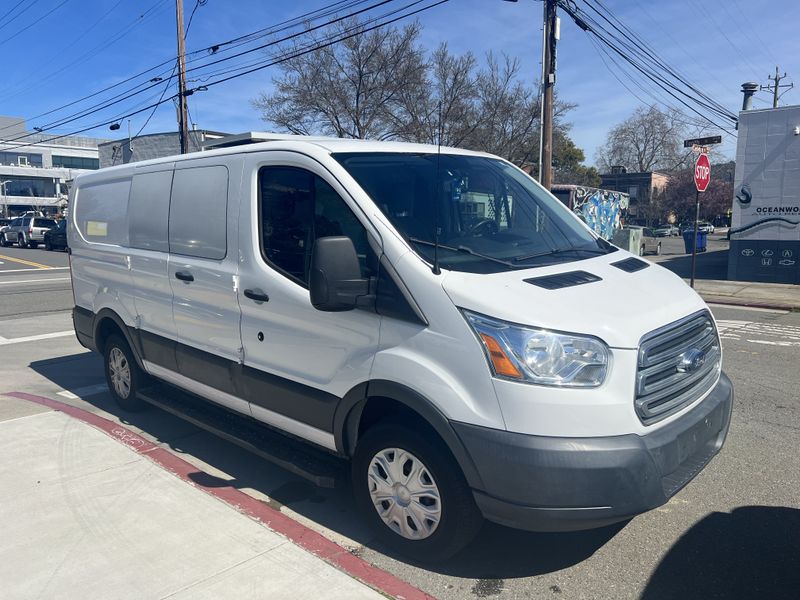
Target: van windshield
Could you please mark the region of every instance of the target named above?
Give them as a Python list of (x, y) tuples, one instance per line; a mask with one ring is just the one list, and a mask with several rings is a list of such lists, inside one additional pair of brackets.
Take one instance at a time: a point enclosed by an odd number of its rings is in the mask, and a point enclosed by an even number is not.
[(440, 263), (443, 268), (480, 273), (488, 273), (579, 260), (615, 251), (615, 247), (591, 235), (560, 202), (537, 187), (531, 179), (504, 161), (485, 157), (443, 154), (377, 153), (338, 153), (333, 155), (370, 196), (389, 220), (424, 259), (433, 263), (434, 247), (438, 242)]

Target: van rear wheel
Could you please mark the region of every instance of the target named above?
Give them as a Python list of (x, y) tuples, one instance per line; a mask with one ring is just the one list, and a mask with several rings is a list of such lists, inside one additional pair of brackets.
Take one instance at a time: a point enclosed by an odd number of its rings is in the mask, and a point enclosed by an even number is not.
[(459, 467), (444, 445), (433, 443), (409, 427), (385, 422), (370, 429), (359, 440), (352, 462), (351, 473), (356, 504), (368, 520), (382, 543), (401, 554), (417, 560), (441, 560), (454, 555), (473, 539), (483, 520)]
[(148, 405), (137, 396), (138, 391), (146, 384), (146, 375), (139, 367), (126, 341), (120, 335), (111, 335), (105, 343), (104, 357), (106, 378), (110, 393), (119, 406), (127, 411), (136, 412), (144, 410)]

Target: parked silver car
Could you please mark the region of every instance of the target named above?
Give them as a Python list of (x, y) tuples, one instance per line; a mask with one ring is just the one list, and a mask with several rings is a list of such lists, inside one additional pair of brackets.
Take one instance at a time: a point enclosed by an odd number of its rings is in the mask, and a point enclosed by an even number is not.
[(13, 220), (9, 228), (4, 233), (2, 243), (5, 247), (15, 242), (21, 248), (36, 248), (40, 243), (44, 243), (44, 234), (51, 228), (57, 225), (55, 220), (48, 218), (28, 215)]

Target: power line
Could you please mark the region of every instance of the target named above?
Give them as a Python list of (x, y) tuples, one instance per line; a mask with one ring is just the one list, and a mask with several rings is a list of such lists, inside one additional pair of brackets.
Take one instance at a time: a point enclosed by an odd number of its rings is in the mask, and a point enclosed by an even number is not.
[[(635, 55), (639, 52), (643, 52), (652, 61), (656, 68), (664, 70), (668, 75), (688, 88), (703, 99), (705, 106), (717, 112), (721, 116), (735, 120), (736, 116), (725, 107), (697, 88), (684, 76), (660, 57), (652, 47), (637, 33), (625, 24), (618, 18), (599, 0), (593, 0), (604, 10), (602, 11), (590, 4), (590, 0), (583, 0), (585, 4), (600, 16), (624, 37), (621, 38), (600, 25), (602, 30)], [(680, 93), (684, 92), (679, 88), (673, 85), (674, 89)], [(632, 43), (627, 43), (629, 38)]]
[(0, 22), (1, 22), (18, 8), (26, 0), (19, 0), (13, 7), (1, 16), (0, 17)]
[[(366, 3), (370, 0), (341, 0), (328, 5), (281, 22), (269, 28), (263, 28), (250, 33), (188, 53), (187, 65), (203, 59), (207, 53), (219, 54), (248, 43), (253, 40), (284, 31), (310, 19), (314, 20), (329, 16), (343, 7), (347, 9)], [(159, 68), (171, 63), (175, 60), (171, 58), (125, 79), (81, 98), (27, 119), (31, 121), (47, 116), (111, 90), (152, 72)], [(105, 47), (127, 35), (136, 26), (157, 13), (148, 14), (164, 5), (169, 0), (156, 0), (158, 1), (141, 14), (135, 21), (120, 32), (114, 38), (101, 43), (102, 47), (97, 46), (71, 63), (62, 67), (44, 78), (47, 79), (79, 61), (90, 53), (98, 52)], [(133, 91), (147, 83), (142, 82), (120, 94), (124, 94)], [(149, 82), (153, 82), (170, 70), (157, 73)], [(0, 132), (12, 126), (0, 127)], [(146, 91), (149, 87), (139, 91)], [(276, 42), (285, 41), (285, 38)], [(20, 94), (23, 90), (14, 95)]]
[(49, 11), (32, 22), (27, 26), (23, 28), (13, 35), (1, 41), (0, 42), (0, 46), (12, 40), (34, 26), (39, 24), (45, 19), (60, 8), (71, 0), (62, 0), (61, 2)]
[[(138, 26), (154, 18), (169, 0), (155, 0), (157, 1), (121, 30), (114, 33), (108, 38), (91, 48), (70, 62), (62, 65), (46, 75), (40, 76), (33, 74), (25, 81), (36, 81), (34, 85), (18, 89), (2, 96), (3, 101), (37, 89), (70, 67), (93, 55), (99, 55), (103, 50), (127, 36)], [(50, 114), (56, 109), (28, 119), (32, 120)], [(163, 62), (167, 65), (172, 59)], [(154, 70), (150, 69), (144, 73)]]
[[(12, 18), (7, 21), (0, 26), (0, 31), (6, 27), (18, 18), (23, 14), (32, 8), (40, 0), (33, 0), (25, 7)], [(14, 10), (8, 12), (7, 15)]]
[[(297, 32), (246, 51), (201, 65), (192, 69), (188, 69), (187, 73), (236, 58), (245, 54), (284, 42), (318, 29), (329, 26), (346, 19), (351, 18), (367, 11), (396, 0), (382, 0), (370, 6), (346, 15), (337, 17), (325, 23), (311, 27), (301, 32)], [(60, 119), (36, 128), (37, 131), (48, 131), (79, 119), (92, 113), (100, 111), (158, 86), (158, 81), (146, 86), (141, 89), (128, 93), (124, 91), (98, 105), (94, 105)], [(426, 0), (417, 0), (410, 5), (414, 5)], [(25, 137), (25, 136), (7, 141), (12, 142)], [(131, 89), (134, 90), (144, 84), (140, 84)]]
[[(419, 8), (413, 11), (402, 14), (394, 18), (337, 38), (322, 44), (316, 44), (309, 48), (294, 52), (290, 52), (274, 60), (246, 72), (230, 76), (210, 83), (203, 87), (208, 88), (268, 67), (273, 66), (332, 45), (377, 29), (418, 14), (448, 2), (450, 0), (439, 0), (431, 4)], [(114, 119), (96, 123), (68, 133), (33, 142), (21, 144), (16, 148), (31, 147), (41, 144), (51, 143), (59, 139), (76, 135), (111, 124), (123, 119), (145, 112), (165, 103), (175, 99), (179, 96), (175, 94), (167, 98), (163, 98), (143, 108), (129, 112)], [(32, 135), (27, 134), (9, 142), (13, 142)]]
[[(724, 130), (730, 132), (726, 127), (721, 125), (712, 118), (702, 113), (697, 107), (708, 110), (734, 122), (737, 117), (721, 105), (698, 90), (661, 60), (636, 34), (612, 15), (611, 18), (585, 0), (583, 1), (604, 20), (612, 26), (613, 30), (606, 28), (591, 15), (579, 8), (574, 2), (561, 4), (562, 8), (573, 18), (579, 27), (597, 39), (673, 99), (703, 119)], [(682, 83), (696, 93), (699, 97), (691, 95), (677, 85), (675, 81)], [(615, 19), (620, 25), (613, 23), (610, 18)]]

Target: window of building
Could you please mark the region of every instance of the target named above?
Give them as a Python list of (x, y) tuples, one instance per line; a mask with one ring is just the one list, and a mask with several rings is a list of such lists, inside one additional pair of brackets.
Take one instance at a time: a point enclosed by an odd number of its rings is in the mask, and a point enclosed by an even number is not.
[(263, 167), (259, 173), (262, 254), (270, 264), (301, 285), (308, 286), (311, 254), (315, 240), (322, 237), (344, 235), (352, 240), (362, 267), (362, 276), (366, 277), (373, 273), (367, 262), (371, 256), (365, 228), (333, 188), (319, 176), (303, 169), (292, 167)]
[(3, 151), (5, 152), (0, 152), (0, 164), (17, 166), (21, 165), (26, 166), (42, 167), (42, 154), (11, 152)]
[(99, 169), (99, 159), (86, 157), (52, 155), (52, 161), (53, 167), (76, 169), (82, 169), (95, 170)]
[(5, 191), (5, 196), (34, 197), (45, 197), (52, 198), (56, 196), (56, 186), (55, 181), (51, 178), (15, 177), (11, 176), (6, 180)]

